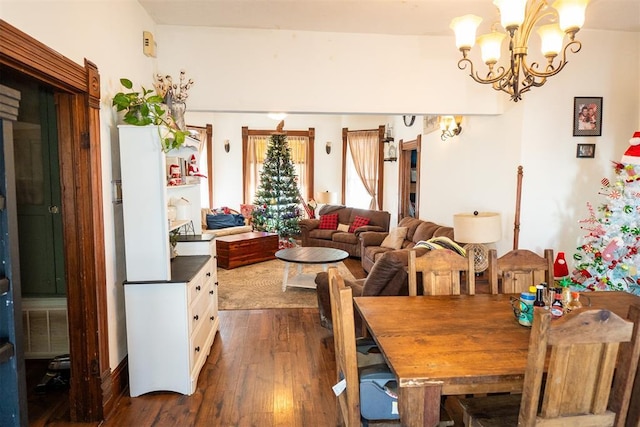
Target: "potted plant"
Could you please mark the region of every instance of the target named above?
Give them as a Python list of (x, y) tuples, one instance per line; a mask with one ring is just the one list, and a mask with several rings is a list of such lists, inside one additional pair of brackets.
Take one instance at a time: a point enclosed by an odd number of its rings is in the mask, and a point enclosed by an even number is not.
[(190, 132), (182, 130), (175, 127), (175, 122), (171, 114), (166, 111), (163, 102), (163, 98), (152, 90), (141, 87), (142, 91), (140, 92), (133, 90), (133, 84), (129, 79), (121, 78), (120, 83), (130, 92), (117, 92), (113, 98), (112, 105), (115, 106), (118, 112), (125, 111), (124, 118), (124, 122), (135, 126), (158, 125), (163, 152), (179, 148), (183, 145), (185, 138)]

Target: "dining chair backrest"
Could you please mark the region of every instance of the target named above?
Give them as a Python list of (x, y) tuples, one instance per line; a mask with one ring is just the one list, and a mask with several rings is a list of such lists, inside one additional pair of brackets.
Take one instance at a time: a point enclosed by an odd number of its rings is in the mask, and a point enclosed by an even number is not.
[(359, 381), (356, 350), (356, 344), (352, 292), (351, 288), (346, 287), (343, 279), (338, 272), (337, 268), (331, 267), (328, 271), (330, 286), (330, 297), (332, 309), (332, 316), (336, 363), (337, 381), (346, 380), (346, 389), (337, 397), (338, 416), (346, 426), (360, 426), (360, 410)]
[(466, 290), (469, 295), (475, 294), (475, 274), (473, 256), (469, 250), (465, 257), (447, 249), (428, 250), (424, 255), (417, 257), (415, 251), (410, 250), (408, 264), (409, 272), (408, 276), (409, 296), (416, 296), (418, 292), (417, 279), (419, 273), (421, 273), (422, 281), (423, 295), (460, 295), (461, 291), (460, 274), (464, 272)]
[(530, 286), (534, 286), (542, 283), (553, 284), (553, 271), (554, 257), (552, 249), (544, 249), (544, 256), (540, 256), (529, 250), (523, 249), (513, 250), (498, 258), (495, 248), (488, 251), (488, 269), (490, 290), (492, 294), (503, 293), (516, 293), (527, 292)]
[[(560, 426), (615, 425), (616, 419), (622, 427), (627, 413), (637, 368), (640, 349), (638, 334), (638, 321), (640, 317), (640, 308), (632, 305), (629, 317), (632, 321), (626, 320), (606, 309), (580, 310), (553, 321), (549, 311), (537, 307), (534, 312), (534, 320), (530, 336), (528, 358), (518, 420), (518, 426), (533, 426), (543, 421), (551, 426), (556, 425)], [(546, 380), (543, 387), (543, 377), (546, 373)]]

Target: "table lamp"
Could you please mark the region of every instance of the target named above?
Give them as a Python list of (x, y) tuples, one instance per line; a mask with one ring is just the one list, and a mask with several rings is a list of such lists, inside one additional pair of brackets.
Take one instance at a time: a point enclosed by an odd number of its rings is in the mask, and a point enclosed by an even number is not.
[(315, 199), (318, 204), (336, 204), (338, 200), (337, 193), (335, 192), (323, 191), (325, 192), (318, 192), (316, 195), (316, 199)]
[(476, 273), (482, 272), (488, 268), (488, 252), (487, 243), (495, 243), (501, 239), (501, 218), (499, 213), (474, 211), (473, 213), (462, 213), (454, 215), (454, 241), (467, 244), (464, 247), (466, 251), (472, 251), (474, 259), (474, 266)]

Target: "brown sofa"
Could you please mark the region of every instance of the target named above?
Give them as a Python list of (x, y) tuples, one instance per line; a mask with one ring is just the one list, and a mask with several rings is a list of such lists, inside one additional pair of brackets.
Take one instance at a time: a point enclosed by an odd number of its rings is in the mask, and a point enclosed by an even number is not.
[(359, 237), (362, 233), (371, 231), (384, 232), (389, 232), (390, 215), (389, 212), (383, 211), (367, 210), (334, 205), (325, 205), (319, 211), (320, 216), (327, 214), (337, 213), (340, 224), (351, 225), (354, 221), (356, 216), (366, 217), (370, 220), (369, 224), (358, 228), (353, 233), (345, 232), (347, 231), (319, 229), (320, 219), (306, 219), (300, 220), (301, 238), (303, 247), (329, 247), (344, 250), (354, 257), (360, 257), (361, 243), (360, 245)]
[[(373, 266), (384, 254), (392, 251), (397, 253), (399, 257), (403, 260), (404, 266), (408, 266), (408, 251), (418, 242), (424, 240), (428, 240), (434, 237), (446, 237), (453, 240), (453, 227), (443, 226), (430, 222), (410, 217), (405, 217), (400, 220), (397, 227), (408, 227), (407, 234), (403, 243), (401, 249), (393, 249), (380, 246), (389, 232), (377, 232), (371, 231), (360, 233), (361, 248), (360, 252), (362, 267), (367, 272), (372, 271)], [(425, 253), (428, 249), (424, 248), (417, 248), (416, 256), (420, 256)]]
[[(353, 297), (362, 296), (385, 296), (408, 295), (408, 276), (402, 258), (394, 252), (388, 252), (382, 255), (369, 274), (366, 279), (352, 280), (345, 280), (345, 284), (353, 289)], [(332, 320), (330, 298), (328, 272), (322, 272), (317, 274), (315, 281), (317, 294), (321, 325), (326, 328), (332, 329)], [(356, 334), (361, 334), (361, 319), (358, 313), (354, 312), (356, 327)]]

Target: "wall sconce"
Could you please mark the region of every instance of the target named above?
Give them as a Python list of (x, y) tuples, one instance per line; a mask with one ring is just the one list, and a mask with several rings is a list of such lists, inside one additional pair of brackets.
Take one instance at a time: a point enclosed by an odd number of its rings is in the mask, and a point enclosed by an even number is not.
[(228, 139), (224, 140), (224, 149), (227, 154), (230, 150), (230, 143)]
[(327, 143), (326, 141), (325, 150), (326, 148), (326, 153), (329, 154), (331, 153), (331, 143), (329, 140)]
[(462, 116), (439, 116), (440, 128), (442, 131), (441, 139), (444, 141), (448, 138), (454, 137), (459, 135), (462, 131), (461, 124), (462, 120)]

